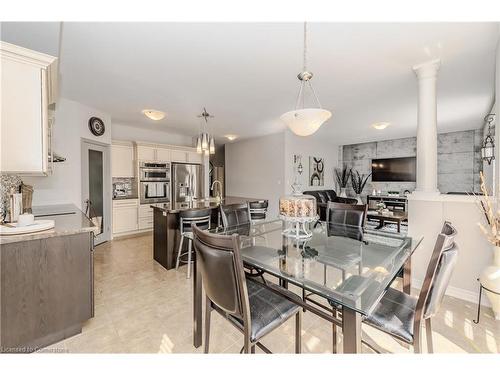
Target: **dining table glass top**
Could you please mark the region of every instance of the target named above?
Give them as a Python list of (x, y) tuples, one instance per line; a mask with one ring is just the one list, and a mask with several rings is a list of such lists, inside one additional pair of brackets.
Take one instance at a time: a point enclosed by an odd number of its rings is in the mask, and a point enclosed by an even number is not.
[(310, 225), (311, 237), (307, 239), (299, 239), (282, 234), (290, 224), (278, 219), (256, 223), (212, 229), (212, 233), (228, 235), (240, 234), (240, 251), (244, 265), (257, 268), (326, 299), (334, 306), (344, 306), (365, 315), (369, 314), (372, 309), (398, 274), (412, 253), (421, 242), (422, 238), (411, 238), (404, 234), (365, 229), (347, 225), (329, 224), (320, 221)]

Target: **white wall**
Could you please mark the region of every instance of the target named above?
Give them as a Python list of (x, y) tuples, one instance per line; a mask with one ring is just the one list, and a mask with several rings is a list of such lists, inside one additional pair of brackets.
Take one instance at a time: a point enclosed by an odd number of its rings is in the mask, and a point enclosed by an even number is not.
[[(279, 197), (292, 192), (291, 186), (294, 181), (293, 166), (293, 155), (298, 154), (302, 155), (304, 171), (301, 177), (303, 190), (334, 189), (333, 169), (338, 163), (338, 146), (323, 138), (318, 134), (307, 137), (300, 137), (287, 130), (280, 133), (226, 144), (225, 159), (226, 195), (268, 199), (270, 205), (269, 212), (274, 215), (278, 215)], [(325, 185), (321, 187), (309, 187), (309, 156), (323, 157), (325, 161)]]
[[(62, 163), (56, 163), (54, 173), (46, 177), (22, 177), (24, 182), (34, 186), (33, 205), (41, 205), (71, 203), (82, 209), (81, 186), (81, 138), (89, 139), (107, 144), (111, 144), (111, 117), (107, 114), (95, 109), (61, 97), (56, 106), (55, 123), (53, 144), (55, 152), (62, 156), (66, 157), (66, 161)], [(89, 130), (88, 121), (91, 116), (96, 116), (102, 119), (106, 127), (105, 135), (96, 138)]]
[[(479, 286), (477, 280), (484, 268), (491, 263), (493, 254), (492, 246), (487, 241), (477, 225), (478, 221), (484, 223), (484, 218), (477, 207), (474, 197), (442, 195), (431, 199), (414, 197), (410, 195), (408, 203), (409, 223), (408, 233), (413, 238), (423, 237), (423, 241), (412, 256), (412, 274), (413, 286), (419, 288), (421, 287), (437, 236), (440, 231), (445, 220), (451, 222), (456, 228), (458, 233), (455, 241), (459, 247), (459, 254), (458, 261), (447, 291), (448, 295), (477, 303)], [(483, 302), (488, 303), (485, 297)]]
[[(302, 156), (302, 162), (304, 170), (301, 176), (301, 181), (303, 190), (312, 190), (335, 189), (333, 169), (338, 166), (339, 147), (324, 137), (317, 133), (308, 137), (301, 137), (294, 134), (289, 130), (285, 130), (285, 154), (284, 159), (285, 181), (284, 189), (287, 194), (292, 192), (291, 186), (294, 182), (293, 159), (293, 155), (297, 154)], [(309, 186), (309, 156), (320, 157), (325, 159), (324, 186)]]
[(155, 143), (186, 146), (192, 146), (192, 137), (184, 135), (172, 133), (160, 130), (153, 130), (149, 128), (141, 128), (124, 124), (112, 123), (112, 140), (139, 141)]
[(234, 196), (265, 199), (269, 199), (269, 213), (274, 216), (278, 215), (279, 197), (284, 193), (283, 182), (285, 177), (283, 165), (284, 153), (284, 137), (283, 133), (278, 133), (270, 135), (226, 144), (225, 149), (225, 160), (226, 196)]

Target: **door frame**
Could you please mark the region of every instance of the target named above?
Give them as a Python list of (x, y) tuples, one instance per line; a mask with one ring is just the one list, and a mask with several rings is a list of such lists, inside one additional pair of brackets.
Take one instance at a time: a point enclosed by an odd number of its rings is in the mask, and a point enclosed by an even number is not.
[(81, 138), (81, 198), (82, 210), (85, 210), (85, 200), (89, 197), (85, 196), (88, 195), (88, 149), (94, 149), (103, 152), (103, 233), (95, 238), (95, 245), (111, 240), (112, 217), (111, 216), (111, 191), (112, 182), (110, 169), (110, 144), (84, 138)]

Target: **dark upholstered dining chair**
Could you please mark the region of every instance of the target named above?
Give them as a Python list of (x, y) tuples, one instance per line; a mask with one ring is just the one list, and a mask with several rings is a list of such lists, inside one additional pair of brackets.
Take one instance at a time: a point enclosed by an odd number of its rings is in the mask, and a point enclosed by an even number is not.
[[(214, 234), (202, 231), (193, 225), (195, 252), (196, 250), (197, 267), (199, 267), (206, 296), (205, 331), (205, 353), (209, 352), (211, 310), (218, 312), (244, 334), (243, 352), (248, 353), (255, 353), (255, 345), (270, 354), (270, 351), (259, 341), (264, 337), (289, 319), (295, 316), (296, 322), (295, 353), (301, 353), (301, 310), (298, 305), (271, 290), (271, 286), (266, 286), (246, 278), (240, 253), (239, 237), (236, 233), (230, 236)], [(297, 298), (294, 294), (276, 285), (272, 285), (273, 290), (279, 288), (281, 293), (286, 293), (292, 298)]]
[(441, 231), (437, 238), (428, 266), (422, 288), (418, 297), (411, 296), (397, 289), (389, 288), (371, 314), (366, 317), (364, 322), (414, 347), (414, 351), (419, 354), (422, 350), (421, 339), (421, 325), (425, 323), (428, 352), (433, 352), (431, 319), (438, 311), (443, 299), (456, 263), (458, 259), (458, 248), (454, 241), (457, 233), (456, 229), (448, 222), (445, 222)]
[(222, 221), (223, 228), (227, 228), (251, 223), (251, 218), (250, 211), (248, 202), (241, 204), (221, 205), (220, 210)]
[(328, 202), (326, 215), (327, 229), (327, 236), (340, 236), (352, 238), (358, 240), (363, 240), (363, 230), (365, 222), (367, 210), (367, 205), (360, 205), (332, 202)]

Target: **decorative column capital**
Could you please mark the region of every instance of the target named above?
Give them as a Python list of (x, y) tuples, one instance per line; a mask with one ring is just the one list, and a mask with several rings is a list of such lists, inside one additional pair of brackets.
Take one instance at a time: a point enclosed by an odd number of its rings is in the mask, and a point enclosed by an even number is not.
[(433, 78), (437, 77), (437, 73), (441, 65), (441, 61), (440, 59), (437, 59), (433, 60), (416, 65), (412, 66), (415, 73), (419, 79), (432, 78)]

